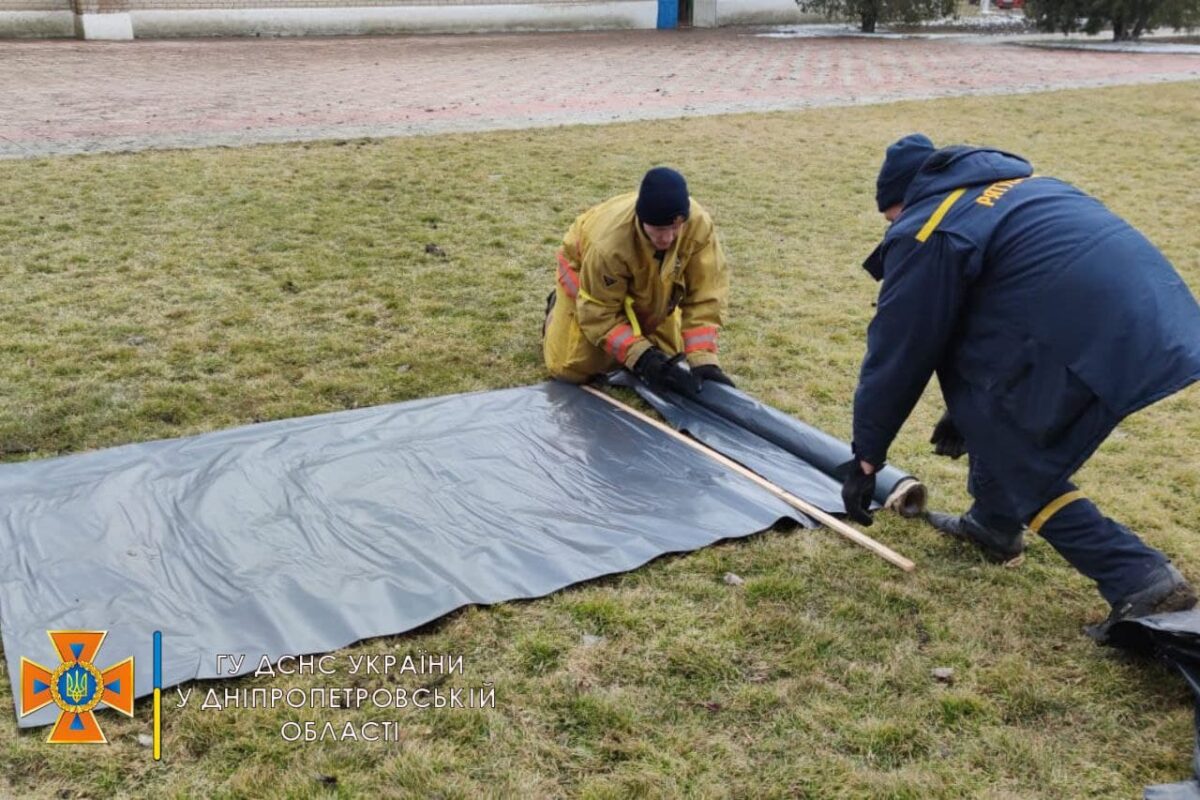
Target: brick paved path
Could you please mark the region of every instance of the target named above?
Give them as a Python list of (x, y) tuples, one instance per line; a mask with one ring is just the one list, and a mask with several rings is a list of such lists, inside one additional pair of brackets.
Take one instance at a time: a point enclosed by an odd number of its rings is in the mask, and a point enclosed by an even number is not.
[(965, 94), (999, 93), (1200, 78), (1200, 57), (1186, 54), (1130, 54), (1041, 49), (969, 39), (764, 38), (744, 29), (358, 38), (175, 40), (110, 43), (70, 41), (0, 41), (0, 157), (478, 130), (797, 108)]

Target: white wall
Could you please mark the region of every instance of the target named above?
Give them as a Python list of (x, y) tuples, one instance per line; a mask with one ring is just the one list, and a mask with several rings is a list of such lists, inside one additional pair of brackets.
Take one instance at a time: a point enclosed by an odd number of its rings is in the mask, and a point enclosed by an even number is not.
[(270, 36), (350, 35), (416, 32), (451, 32), (517, 30), (553, 30), (627, 28), (655, 28), (658, 4), (653, 0), (634, 0), (625, 2), (589, 2), (579, 3), (333, 8), (150, 10), (130, 11), (136, 37), (265, 35)]
[(789, 24), (819, 22), (826, 21), (822, 16), (803, 12), (793, 0), (716, 0), (717, 26), (771, 24)]
[(692, 20), (694, 27), (707, 28), (716, 27), (718, 23), (718, 10), (719, 0), (693, 0)]
[(55, 38), (75, 36), (75, 14), (70, 11), (0, 11), (0, 37), (25, 38)]
[(117, 13), (87, 13), (75, 15), (75, 31), (77, 38), (92, 40), (132, 40), (134, 36), (130, 14), (126, 12)]
[[(383, 34), (417, 32), (459, 32), (655, 28), (657, 17), (657, 0), (586, 0), (582, 2), (485, 5), (458, 5), (382, 6), (343, 8), (175, 9), (135, 10), (117, 20), (106, 15), (87, 15), (85, 20), (68, 11), (0, 11), (0, 37), (74, 37), (79, 27), (88, 38), (127, 38), (130, 26), (135, 38), (218, 36), (298, 36)], [(821, 19), (801, 12), (793, 0), (694, 0), (693, 22), (698, 27), (809, 22)]]

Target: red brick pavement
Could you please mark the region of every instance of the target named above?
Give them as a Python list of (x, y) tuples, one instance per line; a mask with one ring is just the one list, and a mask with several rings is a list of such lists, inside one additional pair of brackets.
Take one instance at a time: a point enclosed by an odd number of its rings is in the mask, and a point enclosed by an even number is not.
[(475, 130), (793, 108), (963, 94), (1020, 92), (1057, 88), (1200, 78), (1200, 58), (1194, 55), (1090, 52), (1028, 48), (973, 39), (762, 38), (744, 29), (359, 38), (182, 40), (111, 43), (68, 41), (0, 41), (0, 157), (95, 151)]

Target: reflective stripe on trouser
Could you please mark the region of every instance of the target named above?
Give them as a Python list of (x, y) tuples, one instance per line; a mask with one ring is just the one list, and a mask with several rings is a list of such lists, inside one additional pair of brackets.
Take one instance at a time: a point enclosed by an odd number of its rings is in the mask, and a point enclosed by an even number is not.
[[(572, 382), (581, 383), (596, 375), (611, 371), (622, 364), (603, 350), (587, 341), (577, 323), (575, 316), (575, 304), (560, 284), (557, 288), (558, 293), (549, 320), (543, 342), (543, 354), (546, 366), (553, 377)], [(683, 349), (680, 327), (681, 314), (677, 311), (660, 324), (647, 339), (671, 355)]]
[[(1070, 482), (1063, 482), (1054, 494), (1054, 499), (1028, 519), (1032, 530), (1046, 540), (1069, 563), (1082, 574), (1096, 582), (1100, 594), (1111, 604), (1140, 588), (1149, 572), (1168, 560), (1163, 554), (1147, 545), (1127, 528), (1108, 518)], [(984, 463), (972, 456), (968, 488), (975, 500), (971, 510), (972, 518), (993, 530), (1014, 531), (1024, 522), (1013, 513), (1010, 499)]]
[[(1105, 600), (1113, 604), (1141, 588), (1150, 572), (1168, 561), (1165, 555), (1147, 545), (1126, 527), (1102, 515), (1097, 507), (1086, 497), (1076, 495), (1041, 519), (1038, 532), (1049, 543), (1077, 570), (1094, 581)], [(1060, 497), (1078, 493), (1076, 487), (1068, 482), (1061, 486)]]
[[(1032, 522), (1046, 507), (1075, 488), (1070, 479), (1114, 428), (1118, 420), (1099, 400), (1089, 405), (1051, 446), (1038, 445), (1014, 421), (991, 393), (967, 383), (951, 368), (938, 373), (956, 424), (965, 436), (971, 457), (971, 477), (968, 487), (979, 508), (1002, 519)], [(1046, 518), (1039, 533), (1075, 568), (1096, 582), (1105, 599), (1120, 598), (1143, 582), (1148, 572), (1167, 560), (1162, 554), (1146, 545), (1126, 528), (1104, 517), (1087, 498), (1071, 501)], [(989, 458), (977, 457), (983, 451)]]

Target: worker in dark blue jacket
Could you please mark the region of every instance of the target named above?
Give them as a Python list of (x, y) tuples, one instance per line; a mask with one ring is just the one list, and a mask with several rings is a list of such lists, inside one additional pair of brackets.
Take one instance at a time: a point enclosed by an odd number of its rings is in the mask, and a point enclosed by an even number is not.
[(962, 517), (932, 513), (929, 520), (943, 532), (971, 541), (997, 562), (1015, 559), (1024, 549), (1024, 529), (1039, 533), (1074, 567), (1093, 580), (1112, 610), (1107, 621), (1088, 630), (1102, 642), (1113, 620), (1192, 607), (1197, 595), (1167, 557), (1100, 512), (1069, 480), (1124, 417), (1200, 379), (1200, 308), (1180, 276), (1144, 236), (1093, 198), (1063, 181), (1035, 175), (1025, 159), (993, 149), (957, 146), (936, 150), (928, 138), (914, 133), (889, 146), (877, 183), (877, 205), (892, 226), (863, 266), (882, 283), (854, 402), (853, 445), (856, 460), (849, 467), (842, 493), (850, 517), (868, 525), (875, 470), (884, 464), (891, 443), (936, 371), (947, 408), (932, 438), (939, 454), (970, 455), (968, 487), (975, 503)]

